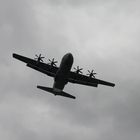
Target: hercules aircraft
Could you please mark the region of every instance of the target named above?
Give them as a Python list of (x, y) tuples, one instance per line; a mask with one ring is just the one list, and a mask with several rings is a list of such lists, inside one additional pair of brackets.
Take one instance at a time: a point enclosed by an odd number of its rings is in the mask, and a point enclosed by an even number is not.
[(68, 82), (72, 83), (85, 85), (88, 86), (97, 87), (99, 83), (100, 84), (113, 87), (116, 85), (113, 83), (107, 82), (102, 80), (96, 79), (94, 75), (97, 74), (92, 71), (94, 70), (90, 71), (88, 69), (89, 74), (85, 75), (82, 74), (82, 68), (78, 68), (80, 67), (78, 65), (77, 68), (73, 68), (75, 69), (75, 71), (71, 71), (71, 70), (73, 63), (73, 55), (70, 53), (65, 54), (62, 59), (59, 67), (57, 67), (56, 63), (58, 62), (54, 60), (54, 58), (51, 60), (49, 59), (50, 64), (49, 62), (48, 64), (43, 62), (43, 58), (40, 53), (39, 57), (38, 55), (34, 55), (37, 57), (34, 59), (28, 58), (14, 53), (13, 56), (15, 58), (26, 63), (28, 67), (43, 73), (49, 76), (54, 77), (54, 81), (53, 88), (41, 86), (38, 86), (36, 87), (42, 90), (47, 91), (55, 95), (58, 95), (75, 99), (75, 96), (69, 94), (63, 91), (63, 90), (65, 86)]

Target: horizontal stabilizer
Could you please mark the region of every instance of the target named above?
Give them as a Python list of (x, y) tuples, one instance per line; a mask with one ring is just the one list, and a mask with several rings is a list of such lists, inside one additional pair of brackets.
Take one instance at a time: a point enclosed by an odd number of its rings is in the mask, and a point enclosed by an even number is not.
[(76, 97), (71, 95), (67, 93), (62, 91), (58, 92), (54, 91), (54, 89), (49, 87), (38, 86), (36, 87), (42, 90), (47, 91), (55, 95), (58, 95), (70, 98), (75, 99)]

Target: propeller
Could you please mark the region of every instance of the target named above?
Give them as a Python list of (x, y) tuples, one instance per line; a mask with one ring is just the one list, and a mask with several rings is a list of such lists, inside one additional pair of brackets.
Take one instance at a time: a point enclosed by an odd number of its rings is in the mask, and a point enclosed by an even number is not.
[(38, 62), (43, 62), (43, 59), (46, 57), (42, 57), (40, 53), (39, 55), (36, 54), (34, 59)]
[(89, 71), (88, 69), (88, 74), (87, 75), (91, 78), (95, 78), (95, 75), (98, 73), (94, 73), (94, 70)]
[(80, 74), (78, 73), (82, 74), (83, 72), (82, 73), (83, 68), (79, 68), (79, 66), (75, 67), (77, 68), (74, 67), (75, 73)]
[(51, 63), (48, 63), (49, 65), (57, 67), (56, 63), (58, 63), (58, 61), (55, 61), (54, 57), (52, 60), (50, 58), (49, 61)]

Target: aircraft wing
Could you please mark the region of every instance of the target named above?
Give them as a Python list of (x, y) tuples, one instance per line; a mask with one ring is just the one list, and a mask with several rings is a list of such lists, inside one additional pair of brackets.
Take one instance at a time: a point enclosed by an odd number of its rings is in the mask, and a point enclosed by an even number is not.
[(96, 87), (99, 85), (97, 84), (107, 85), (105, 86), (110, 86), (114, 87), (115, 85), (116, 84), (105, 81), (94, 78), (91, 78), (87, 76), (75, 73), (76, 72), (70, 72), (69, 78), (68, 81), (72, 83), (80, 84), (90, 86)]
[(15, 58), (27, 64), (27, 66), (35, 70), (39, 71), (52, 77), (55, 77), (56, 73), (58, 69), (57, 67), (51, 66), (51, 65), (40, 62), (37, 62), (36, 60), (22, 56), (14, 53), (13, 56)]

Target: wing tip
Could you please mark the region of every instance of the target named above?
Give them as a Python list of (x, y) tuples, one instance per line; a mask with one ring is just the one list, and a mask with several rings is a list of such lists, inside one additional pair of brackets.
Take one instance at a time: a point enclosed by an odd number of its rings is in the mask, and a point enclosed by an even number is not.
[(14, 53), (12, 55), (13, 58), (17, 58), (15, 57), (19, 55), (15, 53)]
[(115, 84), (113, 84), (112, 87), (115, 87)]
[(14, 54), (13, 52), (12, 57), (15, 57), (15, 53)]

